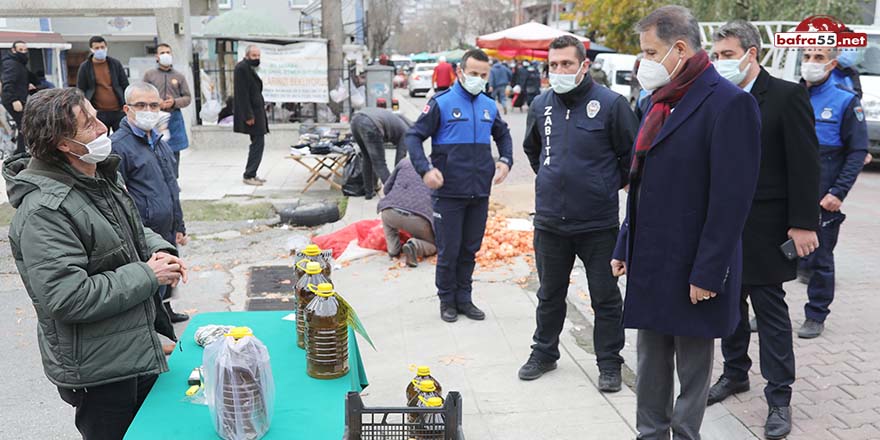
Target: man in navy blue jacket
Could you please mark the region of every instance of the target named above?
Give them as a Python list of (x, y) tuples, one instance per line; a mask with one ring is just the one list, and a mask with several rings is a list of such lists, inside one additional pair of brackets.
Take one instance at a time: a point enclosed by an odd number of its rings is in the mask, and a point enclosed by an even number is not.
[(638, 122), (624, 97), (593, 82), (588, 72), (590, 64), (583, 43), (571, 36), (562, 36), (553, 41), (549, 48), (550, 90), (543, 93), (530, 105), (523, 147), (537, 178), (536, 183), (534, 248), (540, 286), (536, 316), (537, 327), (533, 337), (532, 353), (527, 363), (518, 372), (522, 380), (533, 380), (555, 368), (560, 355), (558, 345), (566, 314), (566, 297), (575, 256), (580, 258), (586, 270), (592, 307), (595, 311), (594, 346), (600, 373), (598, 387), (603, 393), (621, 390), (621, 365), (623, 360), (619, 353), (625, 344), (622, 323), (622, 297), (609, 265), (618, 235), (619, 219), (618, 191), (627, 184), (631, 150), (638, 128)]
[[(161, 102), (158, 91), (153, 85), (143, 82), (135, 82), (128, 86), (124, 93), (125, 103), (123, 110), (127, 117), (120, 122), (118, 130), (111, 136), (113, 153), (120, 156), (121, 160), (119, 170), (128, 191), (138, 209), (144, 225), (160, 235), (168, 242), (183, 245), (188, 241), (179, 198), (180, 189), (176, 181), (174, 155), (155, 127), (158, 121)], [(187, 314), (173, 312), (170, 304), (171, 290), (167, 289), (161, 294), (172, 322), (181, 322), (189, 319)]]
[[(459, 312), (472, 319), (482, 320), (486, 315), (471, 302), (472, 280), (476, 252), (480, 249), (485, 229), (491, 185), (503, 182), (512, 166), (512, 142), (507, 125), (501, 118), (493, 99), (483, 94), (490, 69), (488, 56), (480, 49), (466, 51), (457, 70), (457, 82), (448, 90), (437, 94), (429, 101), (415, 125), (408, 131), (405, 140), (413, 165), (428, 187), (433, 190), (432, 200), (438, 257), (435, 280), (441, 304), (441, 318), (448, 322), (455, 322)], [(429, 137), (433, 138), (430, 160), (426, 157), (422, 144)], [(496, 142), (500, 157), (497, 161), (492, 157), (491, 138)]]

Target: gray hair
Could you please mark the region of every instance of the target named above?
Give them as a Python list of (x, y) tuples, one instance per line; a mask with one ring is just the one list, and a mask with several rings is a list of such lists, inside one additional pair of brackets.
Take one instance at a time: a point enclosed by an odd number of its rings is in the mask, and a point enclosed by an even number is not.
[(751, 47), (755, 47), (760, 55), (761, 45), (761, 40), (760, 35), (756, 27), (749, 22), (741, 19), (737, 19), (729, 22), (722, 26), (713, 33), (712, 37), (714, 42), (717, 42), (729, 38), (734, 38), (738, 39), (740, 46), (744, 51), (748, 51)]
[(257, 45), (251, 44), (247, 46), (245, 52), (245, 56), (247, 56), (251, 51), (255, 49), (259, 49), (259, 47)]
[(695, 52), (701, 48), (700, 31), (698, 22), (693, 15), (690, 10), (684, 7), (675, 5), (669, 5), (658, 8), (637, 23), (635, 27), (636, 32), (643, 33), (655, 27), (657, 36), (660, 40), (670, 45), (674, 44), (678, 40), (686, 41)]
[(158, 89), (154, 86), (152, 84), (141, 81), (137, 81), (132, 83), (125, 89), (124, 94), (125, 103), (130, 105), (130, 101), (131, 95), (135, 92), (154, 92), (158, 96), (159, 94)]

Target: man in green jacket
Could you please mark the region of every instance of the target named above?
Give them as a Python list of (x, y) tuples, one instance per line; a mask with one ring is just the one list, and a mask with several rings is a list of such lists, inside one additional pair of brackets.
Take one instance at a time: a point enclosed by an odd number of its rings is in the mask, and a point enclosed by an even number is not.
[(46, 376), (57, 386), (62, 399), (76, 408), (75, 424), (84, 439), (121, 439), (159, 374), (168, 370), (157, 331), (176, 341), (174, 331), (157, 293), (160, 286), (186, 281), (186, 265), (175, 256), (176, 248), (142, 225), (140, 217), (117, 172), (119, 157), (109, 155), (111, 149), (106, 126), (96, 118), (96, 111), (78, 88), (44, 90), (31, 97), (26, 105), (22, 125), (33, 158), (21, 154), (4, 161), (3, 170), (9, 200), (17, 210), (8, 232), (14, 260), (38, 317), (38, 343)]

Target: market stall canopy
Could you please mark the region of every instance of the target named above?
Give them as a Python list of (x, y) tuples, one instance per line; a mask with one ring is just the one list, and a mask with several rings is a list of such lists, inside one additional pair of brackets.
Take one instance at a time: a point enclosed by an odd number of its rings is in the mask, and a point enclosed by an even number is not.
[(488, 49), (508, 50), (513, 49), (526, 49), (546, 51), (553, 40), (559, 36), (568, 35), (573, 36), (583, 42), (586, 49), (590, 49), (590, 40), (584, 37), (579, 36), (535, 22), (530, 22), (497, 32), (477, 37), (477, 46), (481, 48)]
[(203, 30), (204, 36), (210, 36), (225, 37), (234, 36), (238, 37), (257, 36), (271, 36), (288, 37), (289, 33), (285, 27), (266, 14), (261, 14), (251, 10), (241, 9), (235, 9), (230, 11), (225, 12), (214, 18), (206, 24)]
[(428, 62), (435, 61), (436, 57), (433, 55), (426, 52), (421, 52), (410, 57), (413, 62)]
[(461, 49), (457, 49), (444, 52), (439, 52), (434, 55), (437, 60), (442, 56), (444, 56), (448, 62), (459, 62), (464, 55), (465, 51)]
[(59, 33), (49, 32), (21, 31), (13, 31), (5, 30), (0, 32), (0, 48), (11, 48), (14, 41), (25, 41), (29, 48), (38, 49), (54, 49), (67, 50), (71, 48), (71, 44), (65, 41)]

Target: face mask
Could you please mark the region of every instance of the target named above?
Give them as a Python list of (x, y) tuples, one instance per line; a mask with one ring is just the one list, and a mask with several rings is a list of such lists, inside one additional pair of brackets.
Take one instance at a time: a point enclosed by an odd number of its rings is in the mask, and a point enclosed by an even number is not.
[(159, 112), (145, 111), (136, 111), (135, 114), (135, 118), (134, 125), (138, 128), (145, 131), (149, 131), (153, 129), (157, 124), (160, 118)]
[(94, 51), (94, 58), (98, 60), (105, 60), (107, 57), (108, 50), (106, 49), (99, 49)]
[(720, 75), (731, 82), (735, 85), (739, 85), (745, 78), (750, 67), (751, 63), (747, 64), (744, 69), (740, 70), (740, 63), (748, 57), (748, 51), (739, 60), (716, 60), (714, 64), (716, 69)]
[(163, 53), (165, 54), (160, 54), (158, 58), (159, 60), (159, 64), (163, 66), (171, 66), (173, 61), (172, 55), (168, 53)]
[(487, 81), (478, 76), (474, 76), (464, 75), (464, 80), (462, 85), (468, 93), (475, 96), (481, 93), (485, 88)]
[(855, 50), (841, 50), (838, 56), (838, 63), (841, 67), (846, 68), (853, 67), (858, 63), (859, 55), (859, 51)]
[(258, 67), (260, 64), (260, 59), (247, 59), (248, 64), (253, 67)]
[(18, 52), (14, 52), (14, 55), (21, 63), (26, 64), (29, 60), (29, 53), (25, 52), (25, 53)]
[(829, 62), (824, 64), (820, 63), (816, 63), (808, 62), (802, 64), (801, 69), (801, 75), (804, 80), (811, 83), (815, 83), (820, 82), (825, 78), (826, 74), (825, 67), (831, 63)]
[(564, 94), (574, 89), (578, 85), (577, 78), (581, 71), (583, 65), (582, 63), (575, 74), (559, 74), (549, 73), (549, 80), (551, 87), (556, 94)]
[(68, 139), (87, 148), (88, 152), (87, 154), (81, 156), (71, 153), (85, 163), (96, 164), (105, 160), (111, 152), (112, 148), (112, 142), (106, 132), (87, 144), (68, 138)]
[(652, 91), (669, 83), (671, 79), (671, 75), (674, 74), (681, 63), (681, 57), (672, 72), (667, 72), (666, 68), (662, 64), (672, 51), (673, 45), (659, 63), (653, 60), (643, 59), (640, 64), (637, 75), (638, 81), (644, 90)]

